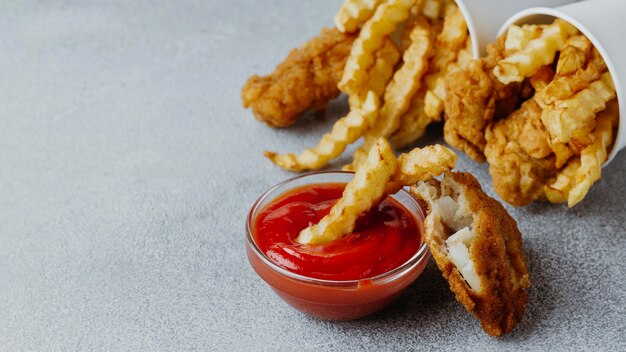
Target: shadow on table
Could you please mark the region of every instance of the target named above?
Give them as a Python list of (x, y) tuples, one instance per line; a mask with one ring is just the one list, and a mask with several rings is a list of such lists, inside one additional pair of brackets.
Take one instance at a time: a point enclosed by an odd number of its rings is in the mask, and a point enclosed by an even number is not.
[(543, 254), (546, 248), (536, 248), (526, 243), (525, 252), (531, 277), (531, 287), (529, 291), (529, 297), (523, 320), (518, 325), (510, 334), (500, 337), (498, 340), (516, 342), (529, 340), (544, 330), (549, 323), (552, 313), (556, 308), (556, 298), (559, 294), (559, 290), (550, 276), (551, 267), (544, 262), (543, 258)]
[[(435, 263), (431, 260), (420, 278), (395, 302), (383, 311), (362, 319), (354, 321), (329, 323), (341, 330), (351, 330), (366, 329), (389, 339), (402, 339), (408, 336), (436, 330), (445, 331), (449, 334), (456, 330), (461, 335), (478, 333), (482, 331), (477, 320), (467, 312), (456, 300), (447, 283), (442, 276)], [(548, 273), (550, 269), (542, 266), (541, 251), (531, 246), (527, 246), (526, 253), (533, 283), (529, 293), (529, 300), (523, 321), (509, 334), (496, 339), (505, 342), (525, 341), (532, 338), (545, 328), (555, 307), (555, 298), (558, 294), (549, 277)]]
[(526, 214), (529, 216), (548, 213), (557, 215), (583, 217), (603, 217), (608, 219), (615, 218), (622, 218), (626, 207), (626, 194), (622, 191), (625, 185), (624, 178), (626, 174), (626, 151), (621, 151), (611, 163), (602, 169), (602, 178), (592, 185), (588, 193), (582, 201), (573, 208), (568, 209), (566, 204), (552, 204), (544, 202), (534, 202), (529, 205), (524, 207), (516, 208), (521, 214)]

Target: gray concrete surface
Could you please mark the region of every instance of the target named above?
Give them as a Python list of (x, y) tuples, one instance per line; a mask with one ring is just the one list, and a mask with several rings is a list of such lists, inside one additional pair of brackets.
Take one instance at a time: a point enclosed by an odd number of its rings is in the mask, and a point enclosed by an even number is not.
[[(484, 335), (476, 321), (457, 304), (432, 262), (414, 285), (389, 309), (360, 321), (333, 323), (311, 319), (287, 307), (251, 270), (244, 255), (244, 219), (253, 200), (268, 187), (290, 176), (263, 159), (262, 150), (296, 151), (316, 141), (345, 109), (341, 102), (333, 103), (321, 119), (310, 115), (291, 129), (273, 130), (255, 121), (250, 112), (240, 107), (239, 88), (250, 74), (268, 72), (290, 49), (317, 33), (322, 25), (330, 25), (340, 0), (278, 1), (85, 1), (4, 1), (0, 3), (0, 331), (0, 351), (54, 351), (99, 350), (130, 351), (380, 350), (626, 350), (626, 265), (623, 257), (626, 252), (626, 153), (619, 154), (584, 202), (571, 211), (565, 207), (541, 204), (511, 210), (524, 235), (533, 284), (525, 320), (511, 335), (497, 339)], [(486, 165), (474, 164), (462, 155), (458, 169), (473, 171), (493, 195)], [(440, 141), (441, 128), (434, 127), (422, 144)]]

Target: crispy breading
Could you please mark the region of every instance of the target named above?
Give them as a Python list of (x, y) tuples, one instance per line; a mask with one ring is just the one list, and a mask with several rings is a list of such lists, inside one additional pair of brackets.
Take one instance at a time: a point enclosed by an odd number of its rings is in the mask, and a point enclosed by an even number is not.
[(535, 159), (542, 159), (550, 156), (553, 152), (549, 143), (549, 135), (545, 127), (539, 117), (534, 112), (523, 122), (520, 133), (519, 138), (521, 148), (526, 154)]
[[(546, 198), (543, 187), (547, 180), (555, 176), (557, 172), (556, 163), (556, 157), (551, 153), (546, 157), (538, 159), (532, 157), (528, 152), (537, 156), (544, 154), (546, 150), (545, 141), (535, 135), (546, 132), (539, 127), (541, 123), (540, 118), (543, 109), (531, 98), (524, 103), (521, 108), (510, 114), (508, 118), (497, 121), (489, 126), (486, 130), (486, 142), (485, 154), (490, 167), (490, 173), (492, 177), (495, 191), (506, 201), (513, 205), (519, 206), (528, 204), (534, 200), (542, 200)], [(533, 142), (538, 144), (535, 146), (529, 146)]]
[(446, 98), (444, 102), (445, 112), (444, 139), (452, 146), (463, 151), (476, 161), (485, 162), (484, 150), (486, 143), (484, 136), (484, 131), (486, 127), (493, 119), (506, 116), (518, 107), (520, 99), (521, 85), (517, 83), (503, 84), (492, 74), (493, 69), (498, 61), (503, 57), (505, 37), (501, 36), (497, 41), (487, 47), (488, 55), (477, 61), (473, 61), (464, 68), (449, 75), (445, 81)]
[(552, 82), (555, 77), (555, 73), (551, 66), (552, 65), (546, 65), (539, 69), (534, 75), (529, 78), (528, 82), (534, 90), (538, 92), (548, 86)]
[(444, 128), (444, 137), (447, 143), (463, 151), (476, 161), (483, 162), (485, 158), (483, 153), (486, 143), (484, 136), (484, 130), (487, 124), (492, 120), (495, 109), (495, 100), (493, 96), (493, 85), (481, 61), (474, 60), (470, 63), (467, 68), (451, 74), (446, 80), (445, 88), (447, 97), (444, 102), (446, 117)]
[(411, 189), (412, 194), (427, 204), (427, 216), (424, 223), (425, 229), (425, 239), (435, 260), (459, 302), (479, 320), (485, 332), (493, 336), (498, 336), (511, 331), (522, 319), (528, 298), (527, 290), (530, 286), (530, 277), (523, 249), (522, 238), (516, 222), (499, 202), (485, 194), (477, 180), (470, 173), (454, 172), (446, 172), (442, 181), (434, 179), (420, 183)]
[(504, 57), (504, 45), (505, 37), (501, 35), (494, 43), (487, 46), (487, 55), (482, 59), (485, 65), (484, 68), (490, 71), (488, 73), (494, 87), (493, 92), (495, 99), (495, 104), (494, 119), (504, 118), (520, 106), (520, 99), (527, 99), (533, 94), (525, 91), (524, 86), (518, 83), (513, 83), (505, 84), (499, 81), (493, 73), (493, 69), (497, 64), (499, 60)]
[(284, 127), (294, 124), (297, 120), (301, 113), (309, 109), (316, 109), (325, 106), (328, 101), (338, 96), (340, 92), (337, 85), (343, 74), (344, 66), (349, 54), (356, 35), (342, 33), (335, 29), (324, 28), (318, 36), (312, 39), (299, 48), (293, 49), (282, 63), (278, 65), (273, 73), (262, 77), (257, 75), (251, 76), (242, 89), (242, 99), (244, 108), (251, 107), (257, 119), (274, 127)]

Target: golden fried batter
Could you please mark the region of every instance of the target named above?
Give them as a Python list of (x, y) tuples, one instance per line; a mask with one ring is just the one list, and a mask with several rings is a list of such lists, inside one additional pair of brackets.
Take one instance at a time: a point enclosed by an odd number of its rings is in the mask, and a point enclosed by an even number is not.
[(458, 71), (448, 76), (445, 83), (446, 95), (444, 102), (445, 116), (444, 135), (446, 142), (458, 149), (462, 150), (473, 159), (479, 162), (485, 162), (484, 151), (486, 143), (484, 136), (484, 130), (487, 124), (492, 120), (495, 108), (495, 100), (493, 96), (493, 85), (482, 65), (481, 61), (472, 61), (466, 69)]
[(465, 152), (474, 160), (480, 162), (485, 162), (484, 150), (486, 143), (484, 136), (484, 131), (487, 125), (494, 119), (506, 116), (518, 107), (520, 100), (529, 94), (522, 89), (519, 83), (503, 84), (492, 74), (493, 68), (503, 56), (505, 36), (501, 36), (495, 43), (488, 46), (486, 57), (472, 62), (467, 67), (448, 76), (445, 83), (446, 98), (444, 102), (445, 114), (444, 136), (447, 143)]
[(324, 28), (318, 36), (312, 39), (301, 47), (291, 51), (288, 56), (276, 69), (271, 75), (261, 77), (256, 75), (249, 78), (242, 90), (243, 107), (251, 107), (256, 118), (274, 127), (283, 127), (288, 126), (296, 122), (299, 115), (309, 109), (323, 107), (329, 100), (338, 96), (340, 92), (337, 85), (343, 74), (344, 65), (349, 54), (356, 34), (344, 34), (335, 29)]
[(548, 180), (556, 175), (557, 171), (555, 155), (549, 151), (547, 132), (540, 119), (542, 110), (533, 98), (523, 103), (522, 107), (510, 114), (508, 118), (500, 120), (487, 127), (485, 135), (487, 142), (485, 152), (494, 184), (495, 191), (506, 201), (513, 205), (519, 206), (528, 204), (534, 200), (545, 200), (546, 198), (543, 187)]
[(522, 319), (528, 297), (526, 290), (530, 287), (530, 278), (523, 250), (522, 239), (515, 220), (511, 217), (500, 203), (486, 195), (478, 182), (471, 174), (459, 172), (447, 172), (441, 182), (435, 179), (420, 183), (411, 189), (412, 193), (427, 204), (427, 216), (425, 222), (425, 239), (438, 266), (447, 280), (458, 301), (479, 320), (485, 332), (493, 336), (498, 336), (511, 331)]

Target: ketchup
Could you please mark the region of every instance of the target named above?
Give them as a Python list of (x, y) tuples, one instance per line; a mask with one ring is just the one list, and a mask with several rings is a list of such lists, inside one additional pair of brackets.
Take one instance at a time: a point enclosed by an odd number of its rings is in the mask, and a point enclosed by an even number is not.
[(309, 277), (328, 280), (357, 280), (377, 276), (400, 266), (409, 260), (419, 250), (421, 243), (421, 235), (415, 219), (405, 207), (391, 197), (387, 198), (359, 219), (354, 232), (330, 243), (309, 245), (298, 244), (295, 240), (301, 230), (317, 222), (326, 215), (341, 196), (346, 183), (326, 183), (309, 185), (294, 189), (284, 194), (267, 205), (258, 215), (254, 223), (254, 238), (260, 250), (272, 261), (281, 267), (295, 273)]

